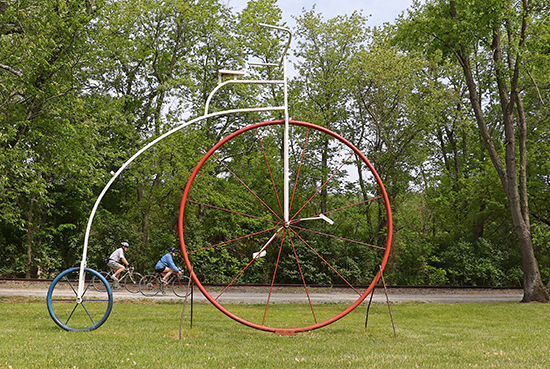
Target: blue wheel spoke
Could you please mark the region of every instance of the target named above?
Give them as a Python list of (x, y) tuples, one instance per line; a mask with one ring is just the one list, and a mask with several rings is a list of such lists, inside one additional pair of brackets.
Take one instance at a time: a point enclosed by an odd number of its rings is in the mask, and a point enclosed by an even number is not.
[(73, 315), (76, 310), (77, 306), (78, 308), (78, 303), (76, 303), (74, 308), (73, 309), (71, 313), (67, 319), (65, 323), (66, 326)]
[(86, 292), (86, 290), (87, 292), (90, 286), (91, 286), (94, 279), (95, 279), (95, 275), (94, 275), (91, 280), (90, 280), (83, 293), (83, 296)]
[(81, 303), (82, 307), (83, 308), (90, 319), (93, 325), (95, 325), (96, 324), (94, 320), (84, 305), (84, 303)]
[[(93, 269), (85, 268), (84, 273), (89, 273), (90, 279), (84, 284), (84, 290), (79, 299), (72, 297), (73, 293), (77, 297), (81, 275), (79, 266), (63, 271), (53, 282), (48, 291), (47, 298), (47, 305), (50, 315), (56, 324), (63, 329), (70, 331), (90, 331), (96, 329), (103, 324), (111, 313), (113, 302), (113, 297), (111, 287), (101, 274)], [(95, 286), (98, 282), (105, 291), (95, 296), (90, 292), (88, 298), (84, 298), (87, 292), (92, 290), (89, 286)], [(70, 303), (75, 303), (76, 299), (76, 303), (72, 308)], [(68, 297), (62, 295), (68, 293)], [(78, 307), (82, 304), (82, 310)], [(70, 287), (68, 289), (65, 283)]]
[(64, 277), (67, 282), (71, 288), (75, 295), (77, 295), (77, 292), (73, 286), (73, 285), (70, 279), (66, 276)]

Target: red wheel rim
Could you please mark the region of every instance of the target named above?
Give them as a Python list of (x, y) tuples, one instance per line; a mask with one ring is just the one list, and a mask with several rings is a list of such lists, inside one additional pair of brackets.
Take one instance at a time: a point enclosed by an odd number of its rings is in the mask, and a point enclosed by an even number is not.
[[(309, 331), (326, 326), (340, 319), (348, 314), (361, 304), (370, 293), (378, 282), (387, 263), (391, 246), (392, 238), (392, 217), (389, 199), (384, 186), (380, 177), (372, 165), (361, 151), (348, 141), (339, 135), (325, 128), (306, 122), (290, 121), (290, 125), (300, 126), (316, 130), (331, 136), (350, 148), (368, 167), (373, 176), (380, 190), (386, 211), (387, 223), (387, 233), (386, 244), (384, 248), (384, 254), (380, 263), (380, 269), (366, 289), (358, 298), (354, 303), (340, 313), (329, 319), (314, 324), (301, 327), (289, 328), (279, 328), (267, 326), (251, 322), (236, 315), (227, 309), (209, 294), (195, 273), (191, 273), (192, 278), (199, 289), (210, 302), (223, 313), (238, 322), (256, 329), (283, 334), (293, 334), (297, 332)], [(220, 141), (209, 150), (197, 164), (188, 181), (184, 191), (180, 205), (180, 209), (178, 225), (181, 251), (188, 269), (193, 271), (185, 243), (184, 232), (184, 215), (190, 189), (199, 171), (207, 160), (223, 145), (233, 138), (245, 132), (262, 127), (281, 124), (285, 121), (268, 121), (251, 125), (236, 131)]]

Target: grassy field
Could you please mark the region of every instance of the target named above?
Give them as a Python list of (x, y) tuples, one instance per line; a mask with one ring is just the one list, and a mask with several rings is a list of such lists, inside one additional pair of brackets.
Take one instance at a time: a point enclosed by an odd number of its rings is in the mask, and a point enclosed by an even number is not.
[[(116, 303), (108, 321), (96, 331), (83, 333), (64, 331), (57, 327), (48, 315), (45, 301), (37, 299), (0, 299), (0, 368), (273, 368), (507, 368), (550, 368), (550, 304), (493, 303), (485, 304), (436, 304), (408, 303), (391, 305), (397, 329), (397, 339), (394, 338), (391, 322), (386, 305), (373, 305), (370, 310), (368, 330), (364, 329), (366, 307), (360, 307), (341, 320), (322, 329), (293, 336), (281, 336), (251, 329), (233, 321), (208, 304), (194, 305), (194, 327), (189, 330), (189, 309), (185, 313), (183, 337), (179, 340), (179, 327), (182, 304), (150, 304), (131, 302)], [(297, 306), (285, 304), (280, 314), (293, 314)], [(342, 310), (341, 306), (332, 305), (336, 312)], [(236, 309), (247, 309), (245, 304)]]

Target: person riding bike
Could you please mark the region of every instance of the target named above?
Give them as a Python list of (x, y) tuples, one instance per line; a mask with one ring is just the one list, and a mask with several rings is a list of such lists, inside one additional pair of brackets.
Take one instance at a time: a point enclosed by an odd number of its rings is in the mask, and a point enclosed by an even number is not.
[(182, 275), (182, 271), (176, 266), (173, 260), (173, 256), (175, 256), (177, 249), (171, 246), (168, 251), (157, 263), (155, 267), (155, 271), (161, 274), (163, 283), (167, 285), (169, 277), (172, 273), (176, 273), (178, 276)]
[[(119, 276), (125, 269), (125, 265), (127, 268), (130, 264), (125, 257), (124, 252), (128, 250), (129, 246), (128, 242), (122, 242), (121, 247), (117, 249), (110, 255), (108, 260), (107, 265), (113, 272), (111, 277), (115, 282), (119, 283)], [(124, 265), (120, 264), (121, 261)]]

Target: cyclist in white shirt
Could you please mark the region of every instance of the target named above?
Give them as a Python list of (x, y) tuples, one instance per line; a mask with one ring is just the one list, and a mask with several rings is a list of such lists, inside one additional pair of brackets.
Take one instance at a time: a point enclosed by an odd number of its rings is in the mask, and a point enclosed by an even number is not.
[(129, 266), (129, 263), (125, 257), (124, 252), (128, 250), (129, 246), (128, 242), (122, 242), (121, 247), (115, 250), (110, 256), (107, 265), (109, 267), (114, 271), (112, 278), (114, 281), (118, 282), (119, 275), (125, 270), (125, 266), (119, 263), (121, 262), (127, 266)]

